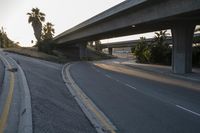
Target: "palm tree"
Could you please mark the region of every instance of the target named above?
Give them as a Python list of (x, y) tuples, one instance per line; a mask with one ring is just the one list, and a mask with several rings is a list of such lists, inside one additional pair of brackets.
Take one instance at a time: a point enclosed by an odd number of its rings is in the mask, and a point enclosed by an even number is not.
[(100, 40), (96, 40), (95, 42), (94, 40), (95, 46), (95, 50), (99, 52), (101, 52), (102, 51), (101, 46), (101, 41)]
[(55, 31), (56, 30), (52, 27), (54, 26), (52, 23), (48, 22), (44, 25), (43, 29), (43, 33), (42, 38), (44, 40), (51, 40), (53, 38)]
[(42, 41), (41, 40), (42, 26), (42, 22), (46, 21), (45, 20), (45, 14), (39, 11), (41, 10), (37, 8), (32, 8), (31, 13), (27, 13), (28, 16), (29, 14), (28, 23), (31, 23), (34, 31), (34, 34), (38, 42)]
[(168, 31), (166, 30), (162, 31), (162, 30), (158, 32), (155, 32), (155, 34), (154, 41), (155, 41), (157, 45), (165, 45), (166, 40), (168, 35), (170, 34), (166, 32)]

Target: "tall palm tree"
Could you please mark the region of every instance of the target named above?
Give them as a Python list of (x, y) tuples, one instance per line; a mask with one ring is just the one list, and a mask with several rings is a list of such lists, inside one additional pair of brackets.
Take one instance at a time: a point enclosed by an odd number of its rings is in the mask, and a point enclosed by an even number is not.
[(155, 34), (154, 41), (155, 41), (157, 45), (165, 45), (165, 40), (166, 42), (167, 36), (170, 34), (166, 32), (168, 31), (166, 30), (162, 31), (162, 30), (158, 32), (155, 32)]
[(56, 30), (52, 27), (54, 26), (52, 23), (48, 22), (44, 25), (43, 29), (43, 33), (42, 38), (44, 40), (51, 40), (53, 38), (55, 31)]
[(28, 23), (31, 23), (34, 31), (34, 34), (38, 42), (42, 41), (41, 40), (42, 26), (42, 22), (46, 21), (45, 20), (45, 14), (39, 11), (41, 10), (37, 8), (32, 8), (31, 13), (27, 13), (28, 16), (29, 14)]

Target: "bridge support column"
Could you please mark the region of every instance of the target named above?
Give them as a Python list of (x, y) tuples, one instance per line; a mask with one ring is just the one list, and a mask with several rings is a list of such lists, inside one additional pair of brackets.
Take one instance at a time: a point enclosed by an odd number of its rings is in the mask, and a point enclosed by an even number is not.
[(80, 44), (79, 45), (79, 51), (80, 59), (83, 59), (87, 57), (87, 43), (82, 43)]
[(173, 45), (172, 56), (172, 68), (173, 72), (179, 74), (183, 74), (192, 72), (192, 47), (193, 37), (194, 33), (195, 25), (191, 24), (181, 23), (176, 23), (172, 28)]
[(108, 51), (109, 55), (112, 55), (113, 51), (113, 48), (108, 48)]

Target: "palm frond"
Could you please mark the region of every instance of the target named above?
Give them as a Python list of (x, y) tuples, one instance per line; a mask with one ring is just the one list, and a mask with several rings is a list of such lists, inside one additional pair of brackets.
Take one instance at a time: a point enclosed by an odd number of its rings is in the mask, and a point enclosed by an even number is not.
[(43, 23), (45, 21), (45, 17), (40, 17), (40, 19)]
[(45, 14), (41, 12), (38, 14), (41, 16), (45, 16)]
[(26, 14), (31, 16), (32, 14), (33, 13), (28, 13)]

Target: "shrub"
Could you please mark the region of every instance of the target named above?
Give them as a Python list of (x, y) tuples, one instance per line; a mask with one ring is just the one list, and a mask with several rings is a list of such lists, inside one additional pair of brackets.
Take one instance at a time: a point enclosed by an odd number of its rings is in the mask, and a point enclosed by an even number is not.
[(165, 45), (161, 45), (153, 44), (153, 46), (151, 48), (151, 54), (150, 61), (151, 63), (155, 63), (169, 65), (171, 64), (171, 58), (172, 50), (169, 46)]
[(50, 40), (44, 40), (36, 45), (38, 45), (38, 50), (45, 53), (49, 54), (53, 54), (54, 47), (55, 47), (54, 43)]
[(134, 53), (136, 57), (137, 61), (137, 62), (144, 63), (149, 63), (149, 60), (151, 55), (150, 51), (149, 46), (147, 43), (145, 38), (143, 36), (142, 38), (141, 36), (140, 41), (135, 47), (132, 47), (132, 53)]

